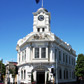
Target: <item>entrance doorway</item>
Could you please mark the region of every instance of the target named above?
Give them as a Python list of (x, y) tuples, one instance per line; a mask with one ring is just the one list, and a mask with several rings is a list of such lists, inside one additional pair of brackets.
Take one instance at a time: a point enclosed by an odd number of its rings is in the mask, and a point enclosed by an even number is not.
[(37, 84), (45, 84), (45, 72), (37, 72)]

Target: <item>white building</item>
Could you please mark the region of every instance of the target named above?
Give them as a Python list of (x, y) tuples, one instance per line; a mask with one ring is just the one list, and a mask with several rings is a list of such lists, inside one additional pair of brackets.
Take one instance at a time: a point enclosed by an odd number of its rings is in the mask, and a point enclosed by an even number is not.
[[(70, 45), (63, 41), (55, 35), (55, 34), (50, 31), (50, 23), (51, 19), (50, 12), (43, 8), (41, 8), (36, 11), (38, 12), (33, 13), (34, 17), (33, 24), (33, 32), (32, 32), (22, 39), (21, 39), (17, 42), (17, 46), (16, 48), (17, 52), (18, 68), (18, 84), (31, 84), (31, 82), (36, 82), (36, 84), (46, 84), (48, 82), (56, 82), (58, 84), (58, 82), (61, 83), (72, 82), (76, 80), (75, 77), (74, 73), (75, 69), (75, 62), (76, 52), (72, 49), (71, 45)], [(54, 69), (54, 73), (52, 73), (53, 71)]]

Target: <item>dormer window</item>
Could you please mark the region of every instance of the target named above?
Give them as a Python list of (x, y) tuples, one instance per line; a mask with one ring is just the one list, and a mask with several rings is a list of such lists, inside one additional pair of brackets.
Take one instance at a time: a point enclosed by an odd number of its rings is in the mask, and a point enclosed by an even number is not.
[(37, 31), (40, 32), (40, 28), (38, 28)]

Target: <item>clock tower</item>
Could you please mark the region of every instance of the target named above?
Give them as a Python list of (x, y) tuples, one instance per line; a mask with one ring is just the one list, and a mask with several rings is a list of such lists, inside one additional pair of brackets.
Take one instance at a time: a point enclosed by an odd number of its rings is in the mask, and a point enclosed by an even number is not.
[(38, 12), (33, 13), (34, 17), (33, 28), (33, 32), (41, 33), (46, 32), (50, 32), (50, 17), (51, 19), (50, 14), (46, 9), (43, 8), (41, 8), (36, 11)]

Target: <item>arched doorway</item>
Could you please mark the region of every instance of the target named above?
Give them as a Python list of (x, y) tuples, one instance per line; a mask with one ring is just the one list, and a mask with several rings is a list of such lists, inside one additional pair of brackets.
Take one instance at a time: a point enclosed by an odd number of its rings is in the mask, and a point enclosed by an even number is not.
[(36, 83), (37, 84), (46, 84), (47, 77), (47, 73), (50, 71), (44, 66), (37, 66), (32, 70), (33, 76), (33, 78)]

